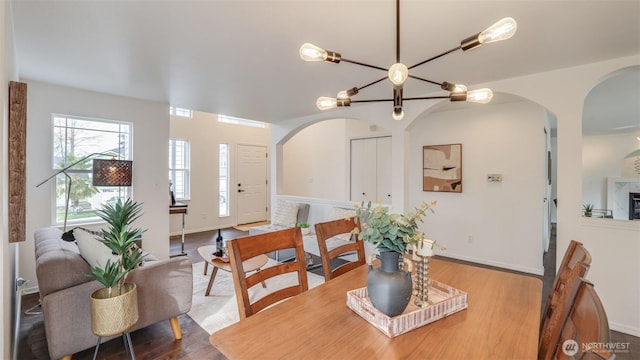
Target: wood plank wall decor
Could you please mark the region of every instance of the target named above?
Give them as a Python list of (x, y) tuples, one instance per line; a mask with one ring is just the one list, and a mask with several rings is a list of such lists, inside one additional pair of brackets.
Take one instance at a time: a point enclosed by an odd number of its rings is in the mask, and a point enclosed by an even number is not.
[(25, 215), (26, 199), (26, 132), (27, 110), (27, 84), (18, 82), (11, 81), (9, 84), (9, 115), (8, 138), (8, 151), (9, 155), (8, 162), (8, 182), (9, 202), (8, 206), (9, 218), (9, 242), (21, 242), (26, 240), (26, 219)]

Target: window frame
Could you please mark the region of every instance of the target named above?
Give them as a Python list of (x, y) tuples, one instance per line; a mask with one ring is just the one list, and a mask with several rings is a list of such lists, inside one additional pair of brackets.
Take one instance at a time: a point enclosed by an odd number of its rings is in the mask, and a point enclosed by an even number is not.
[[(69, 129), (78, 129), (82, 130), (83, 128), (69, 125), (69, 120), (75, 120), (100, 124), (118, 125), (119, 129), (117, 132), (119, 139), (123, 133), (127, 135), (126, 145), (123, 146), (124, 152), (122, 154), (120, 147), (121, 140), (118, 140), (118, 144), (114, 144), (119, 151), (112, 156), (122, 160), (133, 160), (133, 148), (134, 126), (132, 122), (83, 116), (79, 116), (57, 113), (51, 113), (51, 143), (50, 148), (51, 154), (50, 161), (51, 171), (56, 172), (69, 165), (65, 162), (61, 168), (56, 161), (56, 155), (67, 157), (66, 143), (68, 140), (68, 134)], [(58, 221), (58, 187), (60, 177), (64, 182), (65, 188), (68, 183), (64, 173), (60, 173), (55, 178), (51, 187), (51, 210), (50, 208), (51, 223), (55, 226), (63, 226), (64, 220)], [(100, 193), (111, 192), (117, 192), (116, 196), (120, 198), (132, 198), (133, 192), (132, 187), (120, 186), (122, 187), (109, 187), (108, 190), (101, 190), (105, 187), (96, 187)], [(83, 225), (104, 222), (97, 216), (79, 218), (75, 219), (71, 218), (67, 218), (67, 226), (72, 225)], [(59, 142), (56, 138), (56, 128), (62, 128), (66, 133), (64, 138), (65, 144), (64, 154), (60, 151), (55, 150)], [(82, 155), (78, 155), (77, 159), (96, 153), (109, 153), (110, 149), (104, 149), (104, 142)], [(92, 166), (90, 165), (85, 169), (76, 169), (72, 168), (65, 171), (70, 176), (77, 174), (87, 174), (92, 176)], [(92, 159), (109, 158), (109, 155), (97, 155), (89, 158), (77, 165), (92, 164)], [(96, 126), (96, 129), (86, 128), (84, 130), (107, 133), (114, 133), (114, 131), (102, 130), (97, 129), (101, 126)], [(58, 119), (64, 119), (64, 126), (57, 125)], [(71, 213), (72, 202), (70, 198), (68, 212)], [(126, 127), (126, 131), (123, 131), (122, 127)], [(67, 196), (63, 194), (63, 200)], [(92, 195), (91, 200), (94, 200)]]
[[(173, 139), (169, 139), (169, 158), (168, 156), (169, 165), (168, 169), (169, 173), (169, 180), (174, 183), (171, 186), (171, 192), (173, 190), (176, 201), (190, 201), (190, 163), (191, 159), (190, 154), (190, 141), (185, 139), (171, 138)], [(184, 150), (182, 161), (186, 166), (185, 168), (174, 167), (176, 158), (175, 154), (176, 150), (175, 143), (180, 142), (184, 143)], [(184, 189), (183, 194), (178, 194), (176, 191), (176, 182), (177, 177), (174, 175), (178, 172), (183, 172), (184, 184), (182, 184)], [(173, 158), (174, 164), (171, 163)]]

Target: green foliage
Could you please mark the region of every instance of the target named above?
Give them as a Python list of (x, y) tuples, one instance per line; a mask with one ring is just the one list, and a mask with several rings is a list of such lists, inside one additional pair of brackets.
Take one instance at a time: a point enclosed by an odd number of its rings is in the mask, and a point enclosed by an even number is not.
[(97, 211), (97, 215), (109, 225), (107, 229), (102, 229), (101, 242), (111, 250), (118, 258), (116, 262), (109, 261), (105, 264), (104, 268), (94, 267), (91, 274), (87, 274), (87, 277), (98, 281), (108, 288), (112, 288), (117, 285), (117, 294), (119, 294), (129, 272), (142, 263), (144, 257), (141, 250), (135, 246), (137, 240), (141, 240), (143, 233), (147, 230), (139, 229), (132, 229), (130, 225), (141, 216), (142, 205), (134, 202), (128, 198), (124, 203), (119, 198), (115, 204), (105, 204), (102, 210)]
[(589, 203), (583, 205), (583, 209), (585, 213), (591, 213), (593, 209), (593, 204)]
[(310, 224), (306, 223), (299, 223), (298, 222), (297, 227), (304, 228), (309, 228), (310, 226)]
[[(86, 199), (99, 192), (97, 188), (92, 185), (92, 179), (86, 174), (69, 173), (72, 181), (69, 196), (70, 204), (77, 204), (78, 201)], [(57, 184), (56, 188), (57, 196), (60, 197), (65, 198), (67, 189), (67, 177), (62, 175), (57, 177)], [(59, 168), (63, 168), (81, 159), (73, 154), (67, 154), (65, 161), (58, 164)], [(92, 163), (88, 161), (84, 161), (72, 167), (75, 170), (87, 170), (92, 167)]]
[(356, 213), (355, 222), (361, 221), (362, 231), (354, 230), (359, 239), (370, 242), (375, 245), (380, 252), (389, 251), (397, 252), (402, 254), (406, 252), (408, 244), (417, 244), (425, 235), (418, 231), (418, 223), (422, 223), (427, 211), (434, 213), (433, 207), (437, 204), (433, 202), (429, 204), (423, 202), (419, 208), (415, 208), (415, 212), (411, 212), (406, 214), (399, 214), (389, 213), (389, 208), (381, 206), (372, 207), (372, 203), (370, 201), (365, 208), (364, 201), (361, 206), (356, 206)]

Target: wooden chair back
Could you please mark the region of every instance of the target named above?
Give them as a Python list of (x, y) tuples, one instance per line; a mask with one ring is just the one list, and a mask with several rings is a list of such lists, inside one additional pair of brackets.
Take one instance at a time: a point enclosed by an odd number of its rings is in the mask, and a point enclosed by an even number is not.
[(588, 251), (584, 247), (582, 243), (572, 240), (564, 256), (555, 278), (542, 315), (540, 331), (538, 359), (552, 359), (556, 347), (559, 340), (562, 327), (569, 314), (571, 307), (576, 295), (577, 287), (581, 278), (585, 276), (591, 264), (591, 257)]
[[(306, 270), (306, 262), (301, 231), (299, 227), (234, 239), (227, 242), (232, 273), (240, 317), (242, 319), (250, 316), (275, 303), (308, 290), (308, 282)], [(290, 261), (272, 266), (266, 267), (248, 276), (243, 269), (243, 262), (258, 255), (290, 248), (295, 249), (295, 258)], [(267, 288), (269, 287), (268, 279), (288, 273), (297, 273), (297, 284), (274, 291), (252, 303), (250, 298), (249, 289), (255, 285), (260, 284), (266, 280)]]
[[(610, 331), (607, 316), (603, 306), (593, 284), (586, 280), (580, 279), (571, 291), (575, 293), (575, 299), (572, 305), (570, 313), (563, 326), (558, 344), (555, 357), (557, 359), (609, 359), (613, 357), (612, 353), (607, 349), (597, 345), (610, 343)], [(573, 340), (573, 342), (566, 342), (569, 340)]]
[[(352, 217), (315, 224), (315, 229), (324, 272), (325, 282), (356, 268), (357, 267), (366, 263), (364, 245), (362, 240), (357, 239), (357, 235), (351, 234), (355, 227), (360, 229), (360, 222), (356, 223)], [(341, 256), (355, 252), (357, 255), (357, 260), (340, 265), (332, 269), (331, 266), (331, 261)], [(329, 240), (339, 235), (349, 235), (351, 241), (334, 247), (334, 242), (343, 243), (339, 240), (335, 241)]]

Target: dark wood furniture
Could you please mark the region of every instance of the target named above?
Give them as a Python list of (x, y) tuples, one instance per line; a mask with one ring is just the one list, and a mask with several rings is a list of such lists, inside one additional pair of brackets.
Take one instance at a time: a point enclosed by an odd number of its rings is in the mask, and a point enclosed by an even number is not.
[(169, 215), (176, 214), (182, 214), (181, 241), (181, 251), (179, 254), (171, 255), (171, 257), (178, 256), (185, 256), (187, 255), (184, 250), (185, 230), (185, 217), (188, 213), (188, 205), (186, 204), (178, 202), (169, 206)]
[(468, 293), (468, 309), (394, 338), (388, 337), (346, 306), (346, 295), (347, 291), (365, 286), (368, 270), (366, 264), (332, 280), (212, 334), (210, 338), (210, 343), (230, 359), (266, 359), (286, 357), (293, 359), (307, 358), (311, 355), (342, 359), (535, 359), (537, 352), (538, 326), (540, 317), (542, 282), (537, 278), (434, 259), (430, 260), (430, 277)]
[[(608, 359), (612, 358), (611, 352), (602, 346), (611, 343), (610, 332), (607, 316), (599, 297), (596, 292), (593, 284), (581, 278), (572, 288), (571, 291), (575, 295), (575, 299), (571, 307), (571, 311), (562, 327), (562, 332), (554, 358), (562, 358), (563, 355), (572, 355), (576, 359)], [(568, 340), (574, 340), (570, 343)], [(565, 347), (565, 344), (570, 345)]]
[[(315, 224), (316, 236), (319, 248), (320, 255), (324, 272), (325, 282), (354, 269), (366, 263), (364, 246), (363, 241), (357, 239), (357, 235), (350, 233), (356, 228), (360, 229), (360, 223), (356, 223), (353, 217), (342, 219)], [(334, 269), (331, 268), (331, 260), (350, 253), (356, 253), (357, 257), (357, 261), (348, 262), (338, 266)], [(351, 240), (351, 242), (344, 242), (341, 240), (332, 241), (333, 237), (346, 234)], [(330, 246), (336, 244), (338, 246)]]
[(584, 247), (582, 243), (572, 240), (569, 245), (559, 268), (550, 292), (540, 325), (539, 354), (537, 359), (552, 359), (556, 351), (560, 337), (562, 327), (567, 318), (576, 295), (575, 291), (580, 279), (584, 277), (588, 271), (591, 261), (591, 257), (588, 251)]
[[(308, 282), (306, 270), (306, 262), (301, 231), (298, 227), (230, 240), (227, 243), (240, 319), (244, 319), (277, 302), (299, 294), (308, 290)], [(243, 265), (245, 261), (260, 255), (289, 248), (294, 248), (296, 257), (289, 261), (272, 266), (266, 267), (250, 275), (245, 272)], [(277, 289), (252, 303), (248, 292), (249, 288), (270, 278), (289, 273), (297, 273), (297, 284), (281, 289)]]

